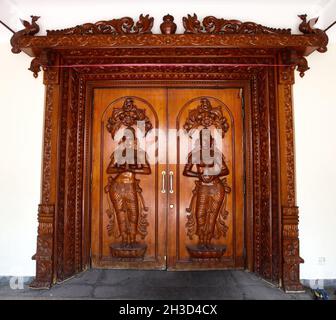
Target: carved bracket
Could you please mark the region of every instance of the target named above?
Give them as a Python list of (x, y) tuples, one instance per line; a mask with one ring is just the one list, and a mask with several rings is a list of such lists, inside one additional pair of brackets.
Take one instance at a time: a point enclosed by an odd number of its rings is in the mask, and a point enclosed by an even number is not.
[(283, 52), (283, 54), (282, 59), (283, 63), (290, 65), (298, 71), (300, 75), (300, 77), (303, 77), (304, 76), (306, 71), (310, 69), (308, 65), (307, 59), (301, 54), (293, 50), (285, 52)]

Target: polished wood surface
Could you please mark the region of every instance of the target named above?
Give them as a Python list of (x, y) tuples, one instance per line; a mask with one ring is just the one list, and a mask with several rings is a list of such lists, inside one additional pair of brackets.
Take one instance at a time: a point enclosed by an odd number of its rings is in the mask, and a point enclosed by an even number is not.
[[(168, 221), (168, 266), (173, 269), (200, 269), (244, 267), (243, 251), (244, 245), (244, 197), (243, 193), (244, 183), (244, 159), (243, 152), (244, 148), (243, 133), (242, 98), (239, 88), (232, 89), (228, 88), (206, 89), (196, 88), (198, 89), (170, 89), (168, 93), (169, 127), (178, 130), (182, 130), (191, 111), (199, 107), (202, 99), (206, 98), (213, 108), (219, 108), (228, 123), (228, 130), (222, 140), (222, 150), (229, 173), (226, 177), (227, 184), (231, 191), (227, 196), (227, 202), (226, 206), (227, 214), (225, 221), (227, 232), (218, 239), (213, 239), (212, 244), (226, 247), (225, 254), (217, 259), (191, 259), (187, 246), (197, 246), (199, 236), (194, 234), (191, 240), (187, 234), (188, 213), (186, 209), (190, 206), (197, 179), (183, 175), (187, 156), (185, 151), (190, 141), (186, 131), (177, 139), (169, 138), (169, 169), (174, 175), (174, 193), (169, 194), (169, 205), (173, 204), (174, 208), (169, 208)], [(209, 197), (204, 204), (208, 210), (216, 199)], [(207, 122), (208, 113), (198, 115), (201, 119), (200, 123)], [(219, 191), (215, 190), (205, 190), (205, 197), (212, 192), (217, 196)], [(219, 199), (219, 205), (222, 204), (223, 199)], [(210, 129), (214, 129), (214, 125), (211, 125)], [(210, 212), (205, 216), (215, 213)], [(205, 126), (199, 125), (199, 129)]]
[[(92, 143), (92, 168), (91, 211), (92, 231), (91, 235), (92, 257), (92, 267), (140, 268), (197, 269), (243, 268), (245, 263), (243, 255), (244, 245), (244, 175), (242, 98), (241, 89), (220, 88), (216, 89), (132, 88), (106, 89), (94, 89)], [(206, 249), (199, 244), (200, 235), (190, 233), (187, 226), (188, 219), (194, 214), (197, 225), (199, 213), (191, 213), (188, 209), (192, 200), (197, 179), (183, 175), (188, 156), (185, 152), (190, 144), (190, 137), (184, 127), (192, 110), (197, 110), (204, 99), (210, 104), (212, 109), (220, 113), (221, 118), (217, 122), (225, 122), (227, 132), (220, 138), (224, 164), (227, 169), (225, 180), (225, 189), (229, 192), (218, 199), (217, 212), (204, 213), (206, 221), (213, 214), (217, 214), (215, 219), (216, 227), (220, 226), (219, 219), (223, 219), (223, 232), (214, 239), (210, 239)], [(115, 171), (111, 171), (111, 157), (121, 142), (113, 139), (108, 129), (112, 113), (122, 110), (122, 105), (130, 98), (138, 109), (144, 110), (152, 129), (160, 129), (157, 152), (154, 147), (155, 143), (154, 137), (149, 131), (146, 142), (146, 148), (150, 162), (150, 174), (134, 174), (138, 180), (147, 209), (146, 216), (147, 232), (141, 240), (138, 234), (134, 246), (125, 240), (124, 247), (120, 233), (124, 227), (117, 224), (118, 216), (118, 205), (114, 199), (120, 199), (121, 205), (126, 192), (130, 192), (124, 203), (133, 203), (137, 216), (141, 215), (136, 194), (129, 191), (130, 182)], [(212, 186), (205, 185), (205, 206), (209, 207), (214, 203), (222, 184), (218, 178)], [(124, 192), (111, 197), (106, 190), (110, 177), (116, 178), (116, 186)], [(203, 129), (208, 116), (214, 116), (205, 112), (199, 115), (201, 121), (194, 126)], [(194, 258), (189, 249), (195, 245), (200, 253), (199, 258)], [(117, 253), (111, 254), (111, 246), (118, 247), (119, 252), (125, 252), (119, 258)], [(145, 251), (144, 255), (139, 257), (134, 252), (141, 246)], [(217, 257), (215, 250), (220, 247), (225, 251)], [(116, 228), (117, 237), (113, 237), (112, 227)], [(208, 127), (213, 131), (216, 127), (212, 124)], [(111, 227), (111, 214), (113, 221), (115, 225)], [(130, 224), (131, 219), (126, 217), (127, 223)], [(129, 255), (132, 249), (133, 256)]]
[[(124, 259), (111, 256), (110, 245), (120, 243), (120, 238), (113, 238), (108, 231), (110, 220), (108, 212), (112, 210), (114, 205), (105, 189), (109, 179), (112, 175), (107, 170), (111, 161), (111, 156), (118, 146), (118, 139), (112, 139), (110, 132), (107, 130), (108, 120), (115, 109), (121, 108), (126, 98), (132, 98), (137, 108), (144, 110), (153, 130), (166, 127), (166, 90), (158, 88), (152, 89), (121, 88), (119, 89), (98, 89), (94, 90), (92, 144), (92, 184), (91, 195), (92, 207), (91, 211), (92, 231), (92, 266), (95, 267), (154, 268), (165, 268), (166, 245), (165, 236), (166, 226), (166, 194), (161, 194), (161, 173), (165, 169), (166, 161), (159, 163), (159, 156), (165, 156), (166, 141), (161, 140), (157, 142), (158, 149), (155, 148), (156, 143), (153, 131), (148, 133), (146, 143), (146, 151), (148, 155), (150, 170), (150, 174), (134, 174), (135, 178), (139, 179), (139, 186), (142, 190), (142, 195), (145, 205), (148, 209), (145, 224), (148, 224), (143, 239), (137, 234), (137, 242), (146, 245), (146, 250), (143, 259), (132, 258)], [(122, 181), (117, 185), (120, 189), (124, 188), (120, 197), (124, 196), (128, 191), (130, 184)], [(140, 210), (136, 194), (134, 199), (128, 197), (125, 202), (138, 207), (133, 210)]]

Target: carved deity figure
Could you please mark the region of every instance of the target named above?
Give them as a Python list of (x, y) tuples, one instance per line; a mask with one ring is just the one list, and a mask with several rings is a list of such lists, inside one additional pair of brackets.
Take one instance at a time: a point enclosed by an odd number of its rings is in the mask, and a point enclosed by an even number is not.
[[(220, 178), (229, 175), (229, 170), (225, 162), (224, 156), (221, 151), (215, 148), (214, 139), (210, 134), (204, 134), (202, 129), (200, 136), (200, 141), (199, 146), (195, 147), (189, 154), (187, 163), (185, 166), (183, 174), (188, 177), (198, 178), (192, 197), (190, 207), (186, 210), (191, 213), (188, 217), (187, 227), (188, 229), (188, 235), (191, 239), (194, 233), (198, 236), (198, 247), (201, 249), (205, 248), (209, 249), (213, 248), (210, 241), (214, 238), (218, 239), (221, 235), (225, 235), (227, 231), (227, 227), (224, 221), (228, 215), (225, 209), (226, 203), (226, 195), (231, 191), (226, 182), (226, 178), (222, 179)], [(196, 158), (200, 161), (193, 162)]]
[(109, 219), (109, 223), (107, 227), (109, 235), (117, 239), (121, 237), (121, 244), (114, 243), (110, 246), (112, 256), (128, 258), (134, 258), (143, 256), (146, 249), (146, 244), (140, 244), (135, 241), (138, 234), (144, 239), (147, 234), (147, 215), (148, 209), (145, 205), (140, 186), (140, 180), (136, 178), (136, 174), (151, 174), (151, 170), (146, 152), (138, 147), (138, 141), (134, 127), (139, 127), (139, 123), (145, 135), (152, 129), (152, 125), (146, 114), (145, 109), (140, 109), (135, 105), (133, 97), (126, 97), (121, 108), (114, 108), (107, 122), (106, 127), (114, 140), (117, 133), (122, 127), (126, 128), (117, 148), (113, 151), (110, 162), (106, 171), (109, 176), (105, 191), (108, 195), (109, 205), (107, 212)]
[(130, 137), (123, 136), (116, 150), (112, 153), (110, 162), (106, 171), (110, 175), (108, 179), (108, 183), (104, 190), (107, 193), (112, 204), (108, 213), (110, 220), (108, 227), (109, 234), (117, 238), (121, 237), (121, 247), (132, 248), (136, 243), (136, 237), (138, 233), (143, 239), (147, 233), (146, 229), (148, 224), (146, 218), (148, 209), (145, 205), (140, 186), (140, 180), (136, 179), (136, 174), (143, 174), (147, 175), (151, 174), (151, 169), (148, 161), (146, 152), (137, 146), (137, 140), (134, 128), (128, 127), (127, 129), (132, 133)]

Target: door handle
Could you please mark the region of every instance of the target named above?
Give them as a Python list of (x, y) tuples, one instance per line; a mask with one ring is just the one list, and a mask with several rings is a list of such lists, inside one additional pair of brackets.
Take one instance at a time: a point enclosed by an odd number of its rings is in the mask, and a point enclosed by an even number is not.
[(169, 193), (174, 193), (173, 186), (173, 175), (174, 175), (173, 171), (171, 171), (169, 172), (169, 176), (170, 186)]
[(165, 181), (166, 171), (162, 171), (162, 186), (161, 193), (165, 193), (166, 192), (165, 185)]

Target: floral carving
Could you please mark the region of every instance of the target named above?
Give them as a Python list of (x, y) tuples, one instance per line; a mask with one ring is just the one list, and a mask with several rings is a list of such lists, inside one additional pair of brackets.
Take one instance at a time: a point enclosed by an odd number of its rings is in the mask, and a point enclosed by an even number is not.
[(48, 85), (46, 92), (46, 106), (45, 117), (44, 132), (43, 167), (42, 190), (42, 201), (45, 203), (49, 203), (51, 189), (50, 185), (51, 173), (52, 141), (51, 143), (52, 135), (52, 123), (53, 101), (53, 95), (54, 89), (53, 85)]
[(200, 33), (223, 34), (291, 34), (291, 29), (279, 29), (267, 27), (257, 24), (253, 22), (242, 22), (238, 20), (234, 20), (220, 19), (213, 16), (208, 16), (203, 19), (202, 25), (198, 19), (196, 14), (192, 15), (194, 16), (188, 15), (187, 17), (183, 17), (183, 24), (185, 29), (185, 33)]
[(213, 108), (210, 102), (206, 97), (201, 97), (199, 106), (196, 109), (190, 110), (187, 120), (183, 127), (188, 132), (201, 126), (205, 128), (212, 126), (218, 129), (222, 130), (223, 137), (229, 128), (229, 124), (226, 118), (222, 113), (221, 107), (217, 107)]
[(115, 108), (111, 116), (108, 120), (107, 126), (107, 130), (111, 133), (113, 139), (115, 134), (122, 125), (126, 127), (131, 127), (137, 124), (138, 121), (145, 121), (145, 134), (152, 129), (152, 125), (148, 117), (145, 113), (145, 109), (139, 109), (134, 103), (133, 98), (129, 97), (125, 99), (122, 108)]
[(131, 36), (124, 34), (117, 36), (108, 34), (80, 35), (75, 34), (54, 36), (24, 37), (18, 38), (18, 45), (21, 49), (26, 48), (33, 47), (37, 49), (65, 47), (80, 48), (97, 48), (116, 47), (125, 47), (131, 45), (136, 48), (159, 46), (166, 47), (190, 47), (205, 46), (209, 47), (216, 46), (221, 47), (244, 48), (287, 48), (308, 47), (319, 47), (324, 44), (324, 39), (320, 34), (298, 35), (285, 36), (280, 34), (258, 34), (257, 36), (249, 34), (237, 34), (233, 38), (231, 34), (212, 34), (211, 37), (206, 37), (202, 34), (193, 34), (135, 34)]
[(61, 30), (47, 30), (47, 35), (84, 35), (107, 34), (117, 35), (134, 33), (135, 34), (143, 34), (150, 33), (153, 26), (154, 18), (148, 15), (144, 16), (141, 14), (138, 21), (135, 24), (133, 19), (129, 17), (125, 17), (118, 19), (114, 19), (106, 21), (99, 21), (95, 23), (87, 23), (70, 28), (65, 29)]

